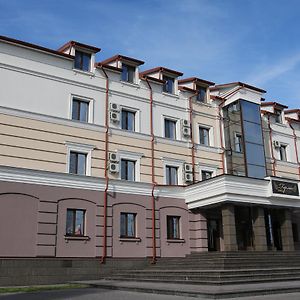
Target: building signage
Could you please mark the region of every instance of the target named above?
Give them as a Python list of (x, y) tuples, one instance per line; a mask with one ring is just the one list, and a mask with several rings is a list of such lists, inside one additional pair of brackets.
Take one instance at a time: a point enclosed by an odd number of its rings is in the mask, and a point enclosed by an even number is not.
[(282, 181), (272, 180), (272, 185), (273, 193), (280, 194), (296, 196), (299, 196), (298, 184), (296, 183), (286, 182)]

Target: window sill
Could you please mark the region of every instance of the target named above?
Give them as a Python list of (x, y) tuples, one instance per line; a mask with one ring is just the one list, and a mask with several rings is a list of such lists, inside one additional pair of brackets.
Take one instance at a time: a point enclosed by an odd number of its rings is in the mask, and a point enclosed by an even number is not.
[(88, 236), (64, 236), (64, 238), (67, 244), (70, 241), (84, 241), (86, 242), (90, 240), (90, 237)]
[(132, 86), (130, 87), (140, 88), (140, 85), (136, 83), (132, 82), (129, 82), (121, 80), (121, 84), (123, 85)]
[(95, 75), (93, 72), (89, 71), (85, 71), (78, 69), (73, 68), (73, 70), (76, 76), (77, 73), (90, 76), (91, 78), (96, 76)]
[(165, 92), (162, 92), (163, 95), (172, 97), (178, 99), (179, 99), (179, 96), (177, 94)]
[(185, 243), (185, 240), (183, 239), (167, 239), (167, 243), (169, 244), (174, 243), (181, 243), (181, 244)]
[(141, 242), (141, 238), (135, 238), (127, 237), (129, 238), (124, 237), (120, 237), (119, 239), (120, 243), (127, 242), (133, 242), (137, 243)]

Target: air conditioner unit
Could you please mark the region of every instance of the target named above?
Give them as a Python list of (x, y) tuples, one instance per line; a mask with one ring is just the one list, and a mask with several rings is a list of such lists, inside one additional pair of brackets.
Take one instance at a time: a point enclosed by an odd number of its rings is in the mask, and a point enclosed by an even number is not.
[(182, 121), (182, 126), (185, 127), (190, 127), (190, 122), (188, 120), (184, 119)]
[(279, 141), (275, 141), (274, 139), (273, 143), (275, 148), (280, 148), (281, 145)]
[(191, 131), (190, 127), (183, 127), (182, 130), (183, 136), (188, 137), (192, 136), (191, 135)]
[(187, 173), (191, 173), (193, 171), (192, 164), (185, 163), (184, 166), (184, 172)]
[(120, 107), (119, 104), (114, 103), (110, 103), (110, 110), (112, 111), (119, 112), (120, 111)]
[(110, 120), (113, 122), (119, 122), (120, 120), (120, 116), (119, 112), (110, 112)]
[(119, 173), (119, 164), (117, 163), (111, 163), (113, 162), (109, 163), (109, 172), (112, 173)]
[(109, 155), (109, 161), (112, 162), (119, 162), (119, 159), (117, 153), (113, 152), (110, 152)]
[(191, 173), (186, 173), (184, 176), (185, 182), (193, 182), (193, 174)]

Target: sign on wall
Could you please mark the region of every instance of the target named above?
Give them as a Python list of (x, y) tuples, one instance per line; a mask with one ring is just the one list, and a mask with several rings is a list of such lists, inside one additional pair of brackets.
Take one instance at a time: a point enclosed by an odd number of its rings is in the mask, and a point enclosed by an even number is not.
[(299, 192), (298, 185), (297, 183), (286, 182), (282, 181), (272, 180), (272, 185), (273, 193), (286, 195), (299, 196)]

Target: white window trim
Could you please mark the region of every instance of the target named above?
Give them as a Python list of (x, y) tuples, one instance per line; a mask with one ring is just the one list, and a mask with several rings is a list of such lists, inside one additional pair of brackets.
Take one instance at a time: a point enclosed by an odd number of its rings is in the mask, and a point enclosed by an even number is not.
[(126, 84), (137, 87), (137, 86), (139, 87), (138, 81), (139, 75), (139, 73), (138, 66), (135, 65), (129, 62), (125, 61), (121, 61), (120, 63), (120, 67), (121, 69), (123, 68), (123, 64), (130, 66), (135, 68), (135, 70), (133, 82), (130, 82), (122, 80), (122, 73), (121, 76), (121, 82), (124, 84)]
[(95, 66), (94, 68), (95, 62), (95, 53), (91, 52), (86, 49), (78, 47), (72, 47), (71, 52), (70, 54), (75, 57), (75, 52), (76, 50), (84, 53), (89, 54), (91, 55), (90, 66), (90, 71), (85, 71), (78, 69), (75, 68), (75, 59), (73, 65), (73, 69), (75, 73), (80, 73), (85, 74), (90, 76), (94, 76), (95, 74)]
[(163, 184), (167, 184), (166, 172), (166, 168), (167, 166), (176, 167), (178, 168), (178, 185), (182, 185), (184, 184), (183, 177), (184, 174), (183, 173), (185, 161), (184, 160), (180, 160), (169, 158), (163, 158), (162, 156), (163, 166), (164, 177), (163, 180)]
[[(214, 129), (213, 127), (206, 124), (201, 123), (197, 123), (197, 134), (198, 144), (205, 147), (214, 147)], [(200, 127), (203, 128), (208, 129), (209, 131), (209, 144), (207, 145), (201, 144), (200, 141)]]
[(123, 159), (128, 160), (135, 161), (135, 181), (140, 182), (141, 180), (141, 175), (140, 177), (141, 169), (141, 159), (144, 155), (143, 153), (131, 152), (122, 150), (118, 150), (117, 153), (119, 160), (120, 167), (118, 179), (122, 180), (121, 179), (121, 160)]
[(135, 114), (135, 129), (134, 131), (130, 131), (126, 130), (126, 131), (131, 132), (140, 132), (140, 119), (141, 121), (140, 114), (140, 110), (131, 107), (120, 105), (120, 117), (119, 128), (123, 130), (125, 130), (126, 129), (122, 129), (122, 111), (123, 109), (127, 111), (134, 112)]
[(87, 97), (75, 94), (71, 94), (70, 96), (69, 105), (69, 119), (73, 121), (77, 121), (84, 124), (86, 122), (81, 122), (77, 120), (72, 120), (72, 113), (73, 103), (73, 99), (75, 99), (86, 102), (89, 104), (88, 107), (88, 119), (87, 123), (94, 123), (94, 99)]
[(199, 164), (199, 177), (201, 182), (203, 180), (202, 175), (202, 171), (205, 171), (212, 172), (212, 177), (215, 177), (216, 176), (217, 168), (215, 167), (213, 167), (202, 165)]
[[(238, 132), (234, 132), (234, 151), (237, 153), (243, 153), (243, 137), (242, 133)], [(238, 135), (241, 136), (241, 146), (240, 144), (241, 151), (237, 151), (236, 144), (237, 146), (237, 137)]]
[(65, 142), (65, 143), (67, 147), (67, 158), (66, 169), (66, 173), (69, 173), (70, 163), (70, 154), (72, 151), (84, 154), (86, 154), (86, 176), (91, 176), (91, 158), (92, 150), (95, 149), (95, 146), (86, 144), (82, 144), (70, 142)]
[(176, 123), (176, 127), (175, 125), (176, 130), (175, 134), (176, 138), (174, 140), (180, 140), (182, 139), (181, 124), (181, 122), (179, 118), (174, 117), (167, 115), (162, 115), (162, 137), (168, 140), (172, 140), (174, 139), (169, 138), (165, 137), (165, 122), (166, 118), (168, 120), (175, 121)]
[(280, 141), (280, 146), (285, 146), (286, 158), (286, 160), (281, 160), (280, 155), (280, 148), (278, 148), (276, 149), (275, 147), (277, 154), (277, 159), (281, 162), (290, 162), (289, 148), (289, 144), (281, 142)]

